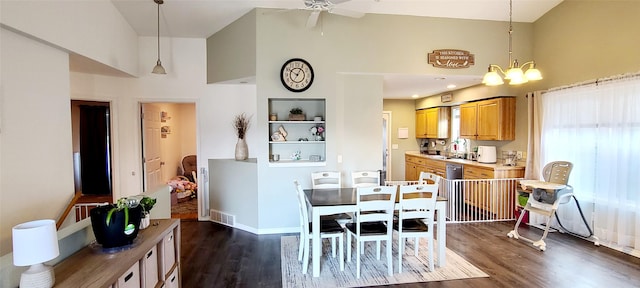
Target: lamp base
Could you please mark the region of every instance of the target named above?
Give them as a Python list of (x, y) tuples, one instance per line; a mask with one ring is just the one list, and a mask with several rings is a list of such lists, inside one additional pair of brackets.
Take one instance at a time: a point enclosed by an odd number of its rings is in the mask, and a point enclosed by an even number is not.
[(32, 265), (29, 269), (22, 273), (20, 281), (20, 288), (52, 288), (55, 282), (55, 277), (53, 268), (50, 266), (41, 263)]

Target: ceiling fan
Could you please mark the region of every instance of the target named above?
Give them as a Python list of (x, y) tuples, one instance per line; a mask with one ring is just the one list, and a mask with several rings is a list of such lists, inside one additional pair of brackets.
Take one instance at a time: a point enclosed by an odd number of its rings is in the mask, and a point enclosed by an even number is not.
[(333, 14), (349, 17), (356, 18), (362, 18), (365, 14), (361, 12), (351, 10), (343, 9), (336, 7), (339, 4), (346, 2), (351, 0), (304, 0), (305, 7), (304, 9), (312, 11), (307, 21), (306, 28), (312, 28), (316, 26), (320, 13), (324, 11)]

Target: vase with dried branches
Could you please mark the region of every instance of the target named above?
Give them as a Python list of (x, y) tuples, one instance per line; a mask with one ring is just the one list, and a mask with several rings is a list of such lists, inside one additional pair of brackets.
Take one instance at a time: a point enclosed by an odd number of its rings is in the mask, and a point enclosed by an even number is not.
[(251, 117), (246, 115), (244, 112), (240, 114), (235, 116), (233, 122), (233, 126), (235, 130), (238, 140), (236, 144), (235, 153), (235, 159), (240, 161), (241, 160), (246, 160), (248, 157), (248, 147), (245, 139), (246, 133), (249, 127), (250, 127), (250, 123)]

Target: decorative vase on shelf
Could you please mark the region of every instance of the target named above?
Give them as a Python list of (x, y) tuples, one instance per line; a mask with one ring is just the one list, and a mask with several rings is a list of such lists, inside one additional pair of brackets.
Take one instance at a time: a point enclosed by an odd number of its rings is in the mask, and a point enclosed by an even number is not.
[(242, 138), (238, 138), (238, 140), (235, 149), (235, 160), (240, 161), (248, 159), (248, 147), (246, 141)]
[(146, 212), (144, 212), (142, 213), (143, 217), (141, 219), (139, 229), (143, 229), (147, 228), (150, 224), (150, 217), (148, 213)]

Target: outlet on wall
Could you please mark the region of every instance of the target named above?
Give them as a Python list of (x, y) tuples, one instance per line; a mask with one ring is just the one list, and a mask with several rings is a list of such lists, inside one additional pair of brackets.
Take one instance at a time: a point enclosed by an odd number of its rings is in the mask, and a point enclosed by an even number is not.
[(517, 160), (521, 160), (523, 157), (523, 151), (518, 151), (517, 150), (516, 155)]

